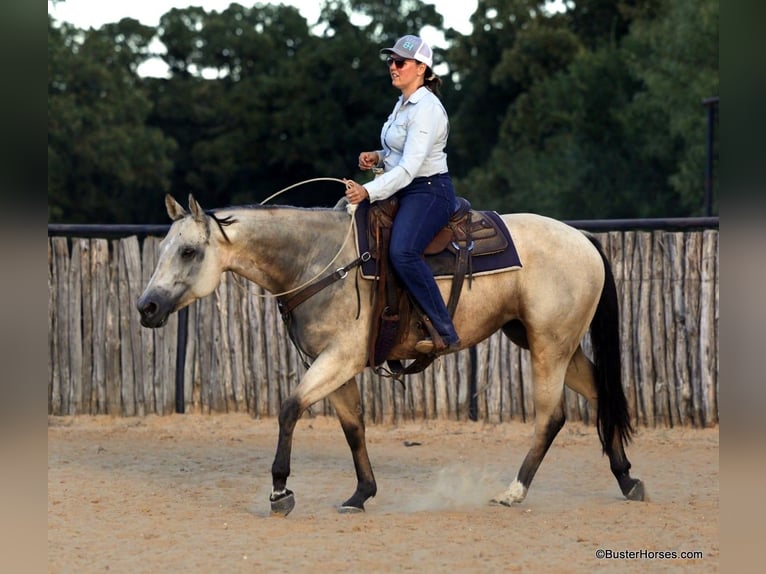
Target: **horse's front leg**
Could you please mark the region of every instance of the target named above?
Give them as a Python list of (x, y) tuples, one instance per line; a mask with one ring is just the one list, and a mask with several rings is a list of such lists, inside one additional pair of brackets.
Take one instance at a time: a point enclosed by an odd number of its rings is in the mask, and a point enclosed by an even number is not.
[(298, 420), (307, 408), (331, 394), (364, 368), (364, 358), (359, 361), (347, 356), (339, 356), (327, 351), (319, 356), (306, 373), (301, 382), (286, 400), (281, 405), (278, 419), (279, 425), (279, 434), (276, 453), (272, 468), (272, 491), (270, 495), (271, 513), (278, 516), (286, 516), (294, 509), (295, 501), (293, 492), (287, 488), (287, 479), (290, 474), (291, 454), (294, 430)]
[(272, 515), (286, 516), (293, 510), (295, 503), (293, 491), (286, 488), (287, 479), (290, 473), (290, 464), (292, 444), (294, 430), (298, 420), (306, 407), (302, 407), (299, 400), (295, 396), (290, 396), (281, 405), (279, 416), (279, 434), (276, 453), (272, 468), (272, 490), (270, 497), (271, 511)]
[(357, 382), (353, 378), (329, 396), (330, 400), (339, 419), (353, 458), (357, 479), (357, 486), (354, 494), (339, 507), (339, 512), (344, 513), (364, 512), (364, 502), (377, 494), (377, 488), (366, 446), (365, 429), (361, 399)]

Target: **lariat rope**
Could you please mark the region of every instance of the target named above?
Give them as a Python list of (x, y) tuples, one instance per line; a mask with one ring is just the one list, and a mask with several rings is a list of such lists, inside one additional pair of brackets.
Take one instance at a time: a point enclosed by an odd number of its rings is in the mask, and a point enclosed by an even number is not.
[[(353, 205), (349, 205), (351, 217), (349, 227), (345, 235), (344, 240), (336, 254), (328, 264), (314, 276), (302, 284), (298, 286), (280, 293), (273, 294), (268, 292), (263, 294), (257, 293), (252, 293), (257, 296), (265, 298), (270, 297), (280, 297), (300, 290), (312, 283), (328, 270), (338, 258), (347, 244), (349, 237), (353, 236), (352, 231), (354, 223), (353, 211), (357, 208)], [(259, 204), (263, 205), (285, 192), (302, 185), (319, 181), (332, 181), (340, 183), (345, 186), (345, 182), (341, 179), (329, 177), (321, 177), (301, 181), (291, 185), (273, 194)], [(235, 283), (238, 279), (234, 273)]]
[(329, 177), (320, 177), (301, 181), (291, 185), (275, 193), (264, 200), (259, 205), (263, 205), (282, 194), (296, 187), (310, 183), (321, 181), (332, 181), (340, 183), (345, 186), (345, 183), (342, 179)]

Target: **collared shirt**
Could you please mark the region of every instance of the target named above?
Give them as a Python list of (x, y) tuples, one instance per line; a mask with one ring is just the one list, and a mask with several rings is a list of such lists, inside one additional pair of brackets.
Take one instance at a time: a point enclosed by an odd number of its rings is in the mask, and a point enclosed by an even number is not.
[(381, 133), (382, 150), (378, 150), (378, 155), (382, 158), (383, 174), (364, 185), (372, 202), (389, 197), (407, 185), (416, 177), (425, 177), (448, 172), (446, 148), (449, 129), (449, 123), (447, 113), (438, 97), (422, 85), (405, 103), (401, 95), (392, 112), (382, 128)]

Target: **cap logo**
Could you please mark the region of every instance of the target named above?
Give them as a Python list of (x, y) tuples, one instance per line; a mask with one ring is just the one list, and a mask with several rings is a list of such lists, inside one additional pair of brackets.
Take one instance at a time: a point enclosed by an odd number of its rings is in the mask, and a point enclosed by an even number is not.
[(424, 64), (429, 67), (433, 64), (433, 54), (431, 48), (420, 37), (408, 34), (408, 35), (401, 37), (397, 40), (392, 48), (385, 48), (379, 51), (382, 54), (394, 54), (402, 57), (416, 60)]

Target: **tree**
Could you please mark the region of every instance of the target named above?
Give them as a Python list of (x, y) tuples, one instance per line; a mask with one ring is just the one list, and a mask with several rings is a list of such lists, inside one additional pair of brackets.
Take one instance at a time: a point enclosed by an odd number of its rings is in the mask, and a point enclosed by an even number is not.
[(524, 88), (510, 75), (496, 73), (507, 52), (513, 50), (519, 32), (529, 26), (544, 3), (532, 0), (479, 0), (477, 9), (471, 19), (473, 33), (469, 36), (452, 35), (453, 44), (448, 51), (447, 58), (450, 68), (450, 77), (455, 92), (445, 99), (451, 118), (450, 142), (449, 146), (451, 169), (456, 176), (461, 177), (471, 169), (480, 169), (490, 156), (498, 141), (498, 127), (507, 113), (509, 104), (517, 98)]
[(143, 199), (146, 194), (156, 192), (162, 193), (169, 188), (170, 157), (175, 145), (158, 130), (147, 127), (145, 122), (152, 105), (141, 89), (135, 71), (143, 60), (154, 31), (129, 18), (97, 30), (82, 31), (67, 25), (56, 26), (49, 16), (48, 131), (49, 190), (49, 221), (123, 223), (146, 221), (150, 214)]
[[(401, 34), (416, 29), (399, 30), (401, 16), (410, 27), (442, 22), (431, 5), (423, 9), (422, 2), (325, 2), (318, 27), (320, 35), (310, 33), (307, 23), (294, 7), (257, 5), (247, 9), (235, 3), (219, 13), (192, 9), (171, 11), (161, 19), (160, 36), (168, 48), (169, 78), (148, 82), (156, 106), (150, 122), (180, 142), (172, 188), (190, 190), (209, 205), (258, 201), (295, 182), (314, 178), (359, 176), (356, 157), (360, 150), (378, 146), (380, 127), (398, 95), (391, 87), (379, 50)], [(343, 193), (337, 184), (320, 184), (294, 190), (281, 200), (297, 205), (333, 205)], [(353, 9), (374, 15), (368, 27), (351, 24), (349, 15)], [(387, 29), (397, 23), (397, 32)]]
[[(421, 33), (425, 26), (443, 27), (434, 7), (419, 0), (325, 0), (318, 23), (312, 29), (293, 6), (233, 3), (221, 12), (194, 7), (169, 10), (156, 31), (129, 19), (87, 32), (49, 20), (49, 219), (59, 221), (164, 221), (162, 195), (167, 191), (181, 197), (191, 192), (209, 206), (259, 201), (288, 185), (317, 177), (368, 177), (356, 169), (358, 151), (379, 147), (380, 128), (399, 94), (391, 85), (378, 50), (405, 33)], [(503, 211), (535, 211), (561, 218), (666, 216), (700, 214), (704, 171), (705, 114), (700, 100), (718, 93), (718, 6), (715, 0), (568, 0), (565, 12), (551, 13), (545, 0), (479, 0), (470, 35), (446, 29), (449, 49), (435, 51), (435, 65), (444, 70), (443, 100), (450, 115), (449, 165), (458, 191), (478, 207)], [(277, 201), (298, 205), (333, 205), (342, 192), (337, 184), (317, 184), (292, 190)], [(136, 72), (151, 55), (149, 45), (156, 36), (167, 46), (168, 78), (141, 78)]]
[[(706, 115), (701, 105), (704, 98), (719, 95), (718, 38), (719, 4), (717, 0), (696, 0), (688, 2), (675, 2), (664, 0), (657, 10), (660, 17), (637, 21), (624, 45), (625, 60), (633, 73), (645, 86), (624, 113), (623, 120), (636, 135), (642, 156), (646, 161), (668, 163), (666, 184), (678, 198), (678, 213), (700, 215), (703, 209), (703, 191), (706, 155)], [(717, 182), (714, 191), (717, 198), (718, 188)]]
[[(180, 10), (164, 17), (163, 39), (172, 44), (196, 44), (195, 58), (182, 58), (178, 49), (173, 61), (185, 60), (168, 79), (153, 80), (151, 88), (157, 106), (151, 122), (170, 134), (180, 143), (173, 188), (190, 190), (208, 205), (260, 201), (280, 189), (301, 180), (330, 175), (338, 177), (350, 175), (351, 161), (338, 161), (350, 132), (347, 126), (357, 120), (355, 111), (373, 100), (372, 94), (353, 88), (358, 72), (370, 69), (358, 38), (345, 37), (354, 30), (350, 25), (329, 39), (310, 35), (305, 19), (293, 7), (258, 5), (248, 9), (233, 3), (226, 11), (209, 13), (195, 21), (193, 36), (181, 23), (193, 21)], [(329, 192), (317, 187), (297, 189), (284, 199), (293, 204), (319, 205), (337, 201), (340, 192), (337, 185)], [(184, 42), (176, 41), (174, 34), (179, 33)]]
[[(449, 58), (456, 63), (454, 73), (470, 86), (461, 90), (455, 139), (460, 165), (458, 190), (476, 202), (503, 211), (536, 211), (561, 218), (672, 216), (699, 213), (692, 205), (700, 205), (704, 117), (700, 92), (717, 93), (717, 68), (709, 54), (717, 52), (717, 42), (709, 32), (717, 29), (717, 7), (704, 26), (688, 12), (695, 10), (662, 0), (627, 3), (593, 1), (573, 3), (573, 9), (554, 16), (520, 0), (486, 1), (479, 5), (472, 37), (457, 43)], [(480, 74), (462, 71), (471, 58), (482, 55), (480, 46), (493, 43), (497, 30), (503, 30), (502, 43), (478, 58)], [(469, 92), (493, 93), (482, 100)], [(585, 14), (600, 14), (584, 24)], [(698, 4), (713, 4), (712, 0), (698, 0)], [(682, 90), (680, 80), (690, 80)]]

